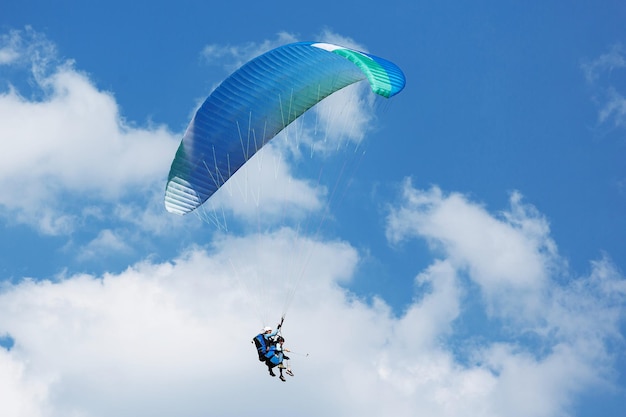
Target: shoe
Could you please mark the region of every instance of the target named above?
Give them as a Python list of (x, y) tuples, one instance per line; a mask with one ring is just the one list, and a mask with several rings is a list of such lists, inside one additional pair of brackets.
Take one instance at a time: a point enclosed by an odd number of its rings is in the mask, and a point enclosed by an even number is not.
[(281, 381), (285, 382), (286, 380), (284, 376), (283, 375), (279, 375), (281, 376), (279, 377)]
[(287, 369), (286, 372), (288, 375), (293, 376), (294, 376), (293, 372), (289, 369)]
[(276, 376), (274, 372), (272, 371), (274, 370), (269, 369), (269, 372), (270, 376), (274, 377)]

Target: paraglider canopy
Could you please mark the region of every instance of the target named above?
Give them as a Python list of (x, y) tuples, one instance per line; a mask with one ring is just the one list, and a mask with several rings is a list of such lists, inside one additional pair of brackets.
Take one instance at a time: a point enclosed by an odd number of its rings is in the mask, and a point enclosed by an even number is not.
[(370, 54), (328, 43), (314, 42), (300, 42), (278, 47), (246, 63), (226, 79), (214, 90), (197, 111), (186, 130), (171, 166), (165, 193), (165, 207), (169, 212), (181, 215), (191, 212), (205, 202), (209, 198), (264, 145), (298, 117), (327, 96), (349, 85), (364, 80), (368, 81), (374, 93), (387, 98), (394, 96), (404, 88), (405, 78), (401, 70), (393, 63)]

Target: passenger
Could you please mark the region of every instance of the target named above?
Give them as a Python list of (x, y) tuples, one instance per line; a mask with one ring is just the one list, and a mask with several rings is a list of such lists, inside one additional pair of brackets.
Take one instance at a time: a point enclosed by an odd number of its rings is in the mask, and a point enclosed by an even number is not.
[(289, 349), (283, 347), (284, 342), (284, 338), (282, 336), (278, 336), (276, 344), (271, 345), (269, 349), (271, 354), (266, 362), (271, 376), (275, 376), (272, 370), (273, 367), (279, 367), (280, 377), (279, 377), (282, 381), (286, 381), (283, 375), (283, 369), (286, 369), (286, 373), (291, 376), (293, 376), (291, 369), (287, 366), (284, 365), (283, 361), (291, 359), (282, 352), (289, 352)]

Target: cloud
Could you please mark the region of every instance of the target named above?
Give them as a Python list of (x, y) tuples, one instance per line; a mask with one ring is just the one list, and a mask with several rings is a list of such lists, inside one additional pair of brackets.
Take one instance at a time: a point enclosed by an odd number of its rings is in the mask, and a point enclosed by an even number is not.
[(92, 259), (100, 257), (102, 253), (118, 253), (127, 252), (131, 250), (129, 246), (121, 236), (117, 235), (114, 231), (107, 229), (101, 231), (97, 237), (86, 245), (80, 249), (78, 256), (81, 259)]
[[(590, 276), (571, 277), (566, 261), (559, 257), (555, 242), (550, 238), (547, 221), (534, 207), (523, 203), (519, 193), (512, 193), (509, 210), (495, 216), (460, 193), (446, 194), (436, 187), (426, 190), (415, 189), (408, 179), (404, 184), (402, 201), (390, 209), (387, 230), (388, 238), (397, 245), (408, 239), (426, 239), (441, 258), (455, 267), (457, 284), (468, 291), (476, 284), (488, 315), (486, 323), (474, 330), (480, 332), (489, 329), (493, 339), (493, 326), (499, 326), (496, 339), (483, 346), (475, 347), (472, 354), (465, 349), (455, 354), (474, 360), (478, 370), (486, 371), (495, 378), (489, 394), (489, 408), (496, 415), (558, 415), (572, 404), (575, 393), (610, 376), (614, 342), (624, 343), (620, 330), (626, 293), (624, 278), (607, 257), (593, 263)], [(460, 296), (461, 303), (469, 308), (470, 304)], [(465, 275), (469, 278), (469, 285), (462, 280)], [(568, 277), (567, 284), (562, 284), (564, 276)], [(453, 303), (448, 312), (455, 311)]]
[(611, 47), (609, 52), (603, 54), (594, 60), (589, 62), (583, 63), (582, 68), (588, 82), (595, 82), (606, 72), (613, 72), (614, 70), (618, 70), (622, 68), (626, 68), (626, 60), (623, 54), (623, 49), (621, 45), (617, 44)]
[[(250, 42), (238, 45), (232, 45), (210, 44), (205, 46), (200, 55), (208, 62), (217, 62), (224, 66), (230, 72), (234, 71), (246, 62), (257, 56), (277, 47), (289, 43), (297, 42), (297, 35), (285, 32), (279, 32), (274, 40), (266, 40), (259, 42)], [(226, 64), (222, 63), (226, 60)]]
[(626, 99), (622, 90), (623, 83), (620, 80), (624, 78), (626, 66), (626, 58), (624, 53), (624, 49), (619, 43), (610, 48), (608, 52), (591, 61), (582, 64), (582, 69), (588, 84), (592, 87), (593, 98), (599, 108), (598, 121), (600, 125), (610, 125), (611, 128), (622, 128), (626, 127)]
[[(428, 268), (416, 272), (416, 297), (403, 314), (396, 316), (382, 298), (362, 299), (349, 291), (350, 279), (357, 273), (361, 255), (347, 242), (315, 239), (287, 228), (268, 233), (218, 235), (207, 248), (191, 248), (172, 262), (155, 263), (145, 260), (118, 274), (60, 276), (51, 281), (26, 280), (4, 286), (0, 295), (0, 334), (7, 334), (15, 341), (11, 350), (0, 350), (0, 375), (8, 392), (15, 392), (11, 402), (0, 403), (0, 414), (25, 406), (24, 416), (99, 416), (170, 415), (175, 412), (187, 415), (274, 415), (277, 409), (257, 406), (283, 389), (280, 411), (305, 416), (333, 415), (528, 416), (553, 416), (571, 413), (578, 395), (599, 384), (610, 384), (614, 350), (619, 348), (626, 290), (626, 280), (607, 257), (593, 262), (590, 273), (563, 283), (555, 269), (563, 267), (543, 216), (514, 193), (508, 210), (494, 214), (462, 194), (415, 189), (408, 181), (396, 209), (389, 211), (389, 235), (398, 245), (409, 239), (428, 239), (437, 257)], [(269, 377), (249, 341), (264, 324), (275, 324), (286, 306), (288, 312), (284, 330), (295, 376), (284, 383)], [(478, 329), (490, 329), (491, 336), (462, 332), (463, 322), (483, 320)], [(484, 302), (469, 299), (475, 285), (485, 295)], [(491, 316), (476, 316), (470, 305), (491, 311)], [(465, 246), (472, 233), (479, 250)], [(497, 296), (513, 304), (509, 307), (491, 298)], [(496, 266), (484, 264), (489, 256)]]
[(289, 162), (289, 156), (278, 146), (271, 144), (265, 146), (254, 156), (221, 187), (208, 202), (197, 210), (204, 221), (224, 230), (228, 229), (228, 219), (236, 218), (251, 223), (257, 223), (264, 226), (282, 224), (289, 218), (300, 220), (321, 209), (326, 193), (325, 187), (310, 180), (296, 178)]
[[(16, 342), (13, 348), (1, 357), (11, 359), (3, 363), (2, 374), (7, 376), (9, 388), (19, 391), (25, 399), (29, 392), (22, 381), (32, 379), (44, 387), (40, 391), (44, 397), (40, 402), (49, 415), (136, 415), (136, 410), (153, 410), (152, 415), (170, 415), (172, 409), (189, 409), (193, 415), (210, 410), (221, 415), (237, 414), (263, 400), (271, 388), (265, 384), (267, 376), (256, 359), (250, 340), (260, 326), (253, 311), (247, 308), (257, 295), (246, 292), (247, 286), (233, 278), (230, 257), (234, 254), (240, 258), (246, 242), (268, 250), (248, 253), (247, 260), (261, 271), (267, 266), (273, 274), (278, 274), (275, 264), (283, 254), (278, 249), (287, 242), (279, 237), (257, 236), (258, 241), (227, 238), (217, 245), (213, 257), (202, 251), (191, 251), (173, 263), (137, 265), (121, 274), (98, 277), (79, 275), (42, 282), (26, 281), (6, 289), (1, 296), (2, 329), (7, 329)], [(354, 266), (352, 250), (339, 243), (322, 245), (311, 242), (316, 258), (324, 257), (328, 261), (310, 269), (317, 279), (307, 279), (314, 291), (322, 291), (332, 280)], [(224, 400), (224, 392), (248, 390), (253, 401), (236, 405)], [(249, 373), (252, 378), (245, 382), (249, 367), (258, 372)], [(11, 403), (0, 406), (3, 416)], [(5, 372), (16, 367), (23, 368), (23, 372)], [(114, 402), (106, 400), (111, 394), (118, 399)], [(314, 300), (308, 299), (304, 302), (310, 306)], [(195, 403), (185, 405), (192, 398)], [(255, 383), (263, 389), (254, 389)]]
[(13, 31), (8, 34), (3, 34), (0, 40), (2, 47), (0, 47), (0, 65), (5, 65), (10, 64), (14, 62), (19, 59), (20, 55), (18, 51), (21, 38), (18, 33)]
[[(54, 46), (39, 34), (27, 29), (24, 33), (15, 30), (2, 38), (0, 48), (5, 56), (11, 56), (2, 62), (21, 71), (22, 76), (30, 76), (34, 81), (32, 93), (28, 98), (12, 86), (0, 94), (0, 137), (5, 145), (0, 156), (0, 184), (4, 191), (0, 197), (0, 204), (5, 214), (20, 222), (30, 224), (47, 234), (60, 234), (71, 233), (80, 221), (76, 212), (69, 213), (68, 202), (82, 201), (85, 206), (117, 203), (120, 198), (139, 195), (164, 177), (178, 140), (165, 126), (133, 127), (125, 122), (111, 93), (99, 90), (91, 81), (87, 75), (76, 70), (71, 62), (58, 62)], [(23, 71), (23, 62), (32, 63), (27, 73)], [(150, 149), (150, 157), (146, 157), (146, 149)]]
[(425, 191), (413, 189), (410, 180), (406, 180), (403, 189), (404, 204), (398, 209), (392, 209), (388, 221), (387, 236), (393, 243), (417, 236), (426, 239), (434, 248), (442, 251), (442, 255), (454, 262), (456, 268), (468, 271), (469, 275), (480, 287), (490, 306), (499, 309), (506, 309), (513, 317), (519, 309), (540, 308), (534, 300), (540, 299), (546, 287), (552, 264), (558, 261), (555, 243), (549, 238), (547, 221), (532, 207), (522, 205), (520, 194), (514, 193), (511, 198), (511, 209), (498, 218), (493, 216), (484, 208), (468, 201), (466, 197), (458, 193), (445, 195), (437, 186)]

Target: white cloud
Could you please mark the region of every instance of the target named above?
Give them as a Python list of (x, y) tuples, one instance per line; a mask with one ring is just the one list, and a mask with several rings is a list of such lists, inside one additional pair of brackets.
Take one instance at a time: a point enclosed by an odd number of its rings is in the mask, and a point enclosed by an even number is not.
[(103, 253), (109, 254), (112, 253), (128, 252), (132, 249), (126, 243), (122, 236), (120, 236), (112, 230), (106, 229), (101, 231), (95, 239), (80, 248), (78, 258), (87, 259), (93, 259), (101, 257)]
[[(241, 257), (247, 240), (228, 238), (219, 245), (217, 254), (211, 258), (202, 252), (192, 252), (174, 264), (153, 265), (142, 264), (119, 275), (111, 275), (98, 279), (87, 275), (70, 277), (54, 282), (25, 281), (4, 291), (1, 304), (2, 316), (0, 327), (7, 330), (15, 340), (14, 348), (2, 353), (24, 368), (21, 379), (16, 376), (6, 383), (13, 389), (23, 391), (19, 380), (32, 378), (45, 386), (48, 416), (65, 415), (69, 411), (84, 415), (136, 415), (135, 410), (152, 410), (151, 415), (167, 415), (190, 399), (195, 399), (189, 415), (197, 415), (202, 410), (229, 416), (229, 410), (250, 409), (276, 387), (264, 384), (268, 377), (256, 358), (249, 340), (261, 326), (248, 306), (257, 297), (247, 292), (237, 279), (233, 279), (230, 258), (233, 254)], [(331, 244), (314, 249), (327, 261), (309, 270), (317, 279), (308, 279), (306, 286), (313, 286), (312, 292), (325, 290), (336, 276), (344, 275), (354, 260), (349, 248)], [(259, 242), (249, 241), (254, 250), (242, 255), (261, 271), (265, 265), (274, 269), (267, 272), (278, 273), (275, 264), (282, 255), (274, 246), (287, 243), (270, 237), (259, 237)], [(224, 400), (224, 390), (248, 392), (253, 401), (235, 404)], [(306, 297), (305, 304), (310, 305), (316, 301)], [(111, 395), (118, 399), (110, 403)]]
[(619, 44), (611, 47), (608, 52), (591, 61), (582, 64), (582, 69), (587, 81), (592, 88), (593, 98), (599, 108), (598, 119), (599, 124), (604, 125), (609, 124), (611, 128), (622, 128), (626, 127), (626, 99), (621, 88), (620, 78), (623, 79), (626, 67), (626, 59), (623, 47)]
[(612, 120), (614, 125), (618, 127), (622, 127), (626, 126), (626, 98), (614, 88), (612, 87), (606, 90), (606, 100), (599, 113), (599, 122), (602, 123), (610, 122)]
[[(432, 247), (462, 275), (466, 270), (468, 276), (479, 288), (491, 316), (486, 326), (499, 325), (503, 343), (493, 342), (469, 354), (480, 368), (497, 377), (489, 394), (489, 415), (549, 416), (559, 415), (571, 405), (575, 393), (611, 374), (611, 344), (606, 340), (621, 340), (620, 328), (626, 296), (626, 281), (607, 258), (592, 263), (593, 269), (588, 277), (574, 278), (565, 286), (558, 284), (563, 276), (569, 276), (566, 262), (559, 257), (556, 245), (549, 236), (548, 223), (535, 208), (522, 203), (519, 193), (512, 194), (510, 209), (496, 216), (459, 193), (444, 194), (437, 186), (427, 190), (414, 189), (410, 181), (405, 181), (402, 202), (389, 212), (387, 235), (396, 245), (405, 239), (420, 238), (428, 240)], [(529, 337), (533, 340), (528, 346), (519, 341)], [(449, 313), (454, 312), (454, 304), (450, 304)]]
[(440, 250), (460, 269), (466, 269), (471, 277), (480, 287), (489, 304), (494, 308), (506, 310), (513, 317), (521, 309), (540, 315), (541, 301), (552, 266), (557, 259), (555, 246), (548, 234), (549, 229), (546, 220), (537, 214), (534, 208), (522, 205), (519, 194), (512, 194), (510, 211), (504, 213), (501, 218), (492, 216), (486, 209), (469, 201), (463, 195), (456, 193), (445, 195), (437, 186), (425, 191), (414, 189), (408, 179), (404, 185), (403, 206), (391, 211), (387, 232), (389, 239), (397, 243), (404, 239), (420, 236), (426, 239), (434, 247)]
[(583, 63), (582, 68), (588, 82), (594, 82), (606, 72), (611, 72), (618, 69), (626, 68), (626, 60), (623, 55), (623, 49), (621, 45), (617, 44), (612, 46), (609, 52), (601, 55), (593, 61)]
[(20, 55), (18, 51), (21, 38), (16, 32), (11, 32), (8, 34), (4, 34), (0, 39), (0, 65), (5, 65), (10, 64), (14, 62), (19, 59)]
[[(74, 215), (64, 211), (64, 203), (69, 199), (80, 199), (91, 204), (116, 201), (122, 196), (131, 195), (164, 178), (178, 140), (164, 126), (132, 127), (125, 123), (113, 96), (96, 88), (86, 75), (74, 69), (70, 62), (57, 63), (53, 46), (38, 35), (26, 31), (24, 40), (19, 32), (13, 32), (9, 38), (3, 38), (3, 48), (21, 56), (8, 62), (18, 64), (25, 60), (32, 63), (30, 74), (35, 80), (33, 99), (22, 96), (14, 87), (0, 93), (0, 138), (4, 144), (0, 159), (0, 184), (4, 191), (0, 197), (0, 205), (20, 221), (34, 225), (47, 234), (67, 233), (75, 227), (77, 220)], [(27, 38), (28, 33), (37, 39)], [(151, 157), (145, 157), (148, 149)]]
[(225, 57), (229, 62), (224, 66), (230, 73), (251, 59), (270, 50), (282, 45), (295, 42), (298, 40), (296, 35), (285, 32), (279, 32), (274, 40), (265, 40), (261, 42), (250, 42), (240, 45), (228, 45), (210, 44), (205, 46), (201, 54), (208, 62), (216, 61), (222, 63)]
[[(221, 228), (227, 228), (226, 219), (233, 215), (250, 223), (273, 224), (281, 224), (284, 217), (299, 219), (305, 218), (311, 212), (319, 211), (322, 206), (326, 191), (323, 186), (304, 179), (294, 178), (290, 164), (290, 159), (284, 150), (272, 143), (263, 148), (226, 182), (205, 205), (198, 209), (199, 214), (208, 223), (213, 223)], [(223, 210), (227, 210), (229, 214), (223, 214)]]
[[(415, 278), (420, 289), (428, 288), (397, 318), (379, 297), (368, 303), (342, 288), (358, 269), (359, 253), (343, 241), (314, 241), (290, 229), (246, 236), (221, 235), (207, 251), (194, 248), (169, 264), (140, 263), (124, 272), (102, 276), (76, 275), (40, 282), (27, 280), (6, 286), (0, 294), (0, 333), (9, 334), (16, 342), (10, 350), (0, 352), (0, 373), (8, 390), (16, 393), (13, 403), (0, 403), (0, 413), (16, 406), (32, 407), (24, 416), (99, 416), (170, 415), (175, 412), (191, 415), (274, 415), (277, 409), (257, 407), (281, 389), (280, 412), (308, 416), (330, 415), (465, 416), (555, 416), (569, 413), (577, 395), (596, 384), (611, 382), (611, 341), (618, 340), (626, 293), (626, 281), (607, 258), (594, 262), (591, 274), (560, 287), (551, 273), (551, 263), (534, 258), (557, 257), (555, 248), (545, 252), (549, 232), (541, 215), (514, 197), (509, 211), (495, 216), (462, 195), (409, 189), (397, 214), (404, 212), (402, 232), (397, 218), (392, 235), (399, 239), (427, 237), (442, 257)], [(534, 309), (523, 306), (531, 297), (521, 297), (515, 321), (507, 314), (486, 319), (485, 327), (498, 327), (495, 337), (458, 339), (459, 318), (469, 316), (467, 270), (471, 279), (487, 291), (491, 287), (510, 301), (508, 291), (541, 292), (542, 323), (538, 324)], [(284, 328), (296, 376), (285, 383), (270, 378), (257, 358), (249, 339), (265, 324), (275, 324), (284, 306), (290, 306)], [(520, 282), (524, 276), (507, 276), (504, 264), (495, 269), (503, 282), (497, 282), (492, 269), (482, 266), (483, 253), (463, 249), (463, 242), (476, 221), (501, 245), (482, 244), (482, 250), (494, 258), (504, 255), (515, 268), (521, 259), (539, 264), (541, 284)], [(451, 229), (441, 220), (451, 204), (456, 213), (455, 229)], [(521, 341), (530, 334), (535, 342)], [(455, 346), (463, 346), (463, 359)], [(297, 291), (291, 295), (290, 286), (297, 285)]]

